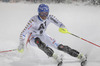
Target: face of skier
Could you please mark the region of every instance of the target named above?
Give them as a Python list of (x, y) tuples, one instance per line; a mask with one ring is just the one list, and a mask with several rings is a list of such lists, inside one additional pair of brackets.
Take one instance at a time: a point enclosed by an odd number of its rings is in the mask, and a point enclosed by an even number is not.
[(45, 20), (48, 16), (48, 12), (40, 12), (39, 14), (42, 19)]

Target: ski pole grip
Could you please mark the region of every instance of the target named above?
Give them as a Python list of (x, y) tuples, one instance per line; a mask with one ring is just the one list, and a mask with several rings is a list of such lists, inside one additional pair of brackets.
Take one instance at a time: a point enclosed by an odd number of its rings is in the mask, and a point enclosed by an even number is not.
[(67, 33), (70, 34), (70, 32), (67, 32), (69, 31), (65, 28), (59, 28), (59, 32), (63, 33)]

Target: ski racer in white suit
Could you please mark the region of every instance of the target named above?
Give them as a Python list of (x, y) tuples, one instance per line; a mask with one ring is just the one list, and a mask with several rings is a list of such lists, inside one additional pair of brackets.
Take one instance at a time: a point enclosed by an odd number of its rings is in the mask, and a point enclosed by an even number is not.
[(22, 32), (21, 31), (20, 38), (20, 44), (18, 48), (19, 53), (20, 52), (23, 50), (24, 50), (25, 41), (25, 37), (27, 33), (30, 37), (27, 39), (29, 39), (29, 43), (34, 46), (36, 46), (46, 53), (49, 57), (54, 57), (56, 59), (58, 58), (54, 56), (56, 55), (55, 54), (51, 47), (48, 46), (52, 46), (59, 50), (63, 51), (63, 52), (67, 53), (72, 56), (75, 57), (79, 58), (80, 60), (84, 60), (85, 58), (86, 57), (77, 51), (73, 49), (72, 49), (68, 46), (66, 46), (62, 44), (57, 43), (57, 42), (45, 33), (46, 30), (48, 25), (51, 23), (52, 23), (59, 27), (60, 28), (65, 28), (64, 24), (62, 23), (58, 20), (52, 15), (49, 15), (49, 8), (48, 6), (44, 4), (40, 4), (38, 8), (38, 15), (34, 16), (30, 19), (28, 23)]

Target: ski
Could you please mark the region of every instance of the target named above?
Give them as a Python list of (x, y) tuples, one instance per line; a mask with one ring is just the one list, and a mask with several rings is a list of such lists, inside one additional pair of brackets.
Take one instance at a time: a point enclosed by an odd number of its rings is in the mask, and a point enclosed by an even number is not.
[(86, 66), (87, 62), (87, 55), (84, 56), (86, 56), (86, 60), (85, 60), (81, 62), (81, 66)]
[(59, 62), (57, 66), (62, 66), (63, 62), (61, 62), (63, 61)]
[(81, 66), (86, 66), (87, 60), (81, 62)]

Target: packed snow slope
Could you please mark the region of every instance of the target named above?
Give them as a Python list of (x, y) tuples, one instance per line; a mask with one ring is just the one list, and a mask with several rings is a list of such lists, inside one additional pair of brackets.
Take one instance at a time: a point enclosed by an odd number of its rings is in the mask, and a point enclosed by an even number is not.
[[(57, 19), (64, 23), (66, 27), (69, 31), (70, 32), (84, 38), (97, 44), (100, 45), (100, 8), (99, 6), (95, 6), (85, 5), (87, 6), (81, 5), (77, 5), (69, 4), (71, 5), (65, 4), (48, 4), (50, 8), (50, 14), (56, 16)], [(24, 28), (28, 21), (31, 17), (38, 14), (37, 9), (39, 4), (33, 4), (13, 3), (0, 3), (0, 51), (8, 50), (10, 49), (14, 49), (18, 47), (19, 43), (19, 37), (20, 33)], [(23, 53), (18, 53), (17, 51), (5, 53), (0, 53), (0, 66), (37, 66), (55, 66), (56, 64), (56, 63), (52, 58), (48, 58), (45, 53), (42, 52), (42, 51), (35, 47), (28, 45), (28, 49)], [(68, 34), (63, 34), (58, 31), (58, 27), (53, 24), (50, 24), (46, 32), (49, 35), (53, 38), (60, 43), (67, 45), (74, 49), (75, 49), (84, 54), (87, 54), (88, 56), (88, 62), (87, 66), (100, 66), (100, 47), (95, 47), (97, 46), (91, 45), (91, 44), (81, 40), (81, 39), (75, 37)], [(70, 60), (77, 60), (69, 55), (62, 52), (60, 52), (55, 49), (53, 50), (59, 54), (63, 54), (66, 60), (67, 60), (67, 64), (66, 61), (63, 66), (67, 66), (65, 65), (72, 66), (80, 66), (78, 62), (70, 62)]]

